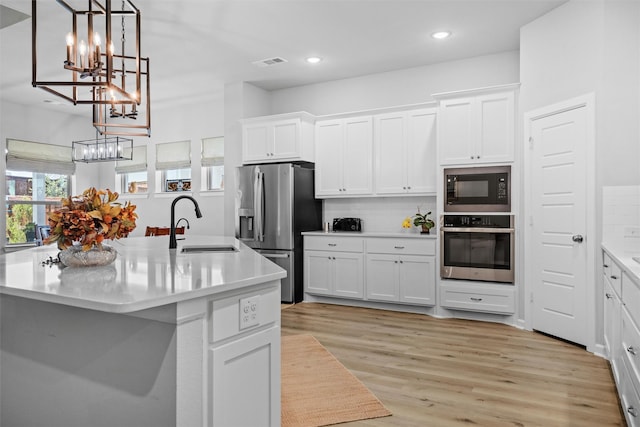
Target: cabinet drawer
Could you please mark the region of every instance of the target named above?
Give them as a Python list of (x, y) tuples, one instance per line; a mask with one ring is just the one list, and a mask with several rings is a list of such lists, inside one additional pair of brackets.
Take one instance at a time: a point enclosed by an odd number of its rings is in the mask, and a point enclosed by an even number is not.
[(485, 285), (456, 285), (442, 284), (440, 291), (440, 305), (446, 308), (504, 314), (512, 314), (515, 310), (515, 300), (513, 287), (508, 285), (503, 286), (499, 285), (489, 287)]
[(635, 386), (640, 388), (640, 332), (631, 318), (630, 313), (626, 307), (622, 310), (621, 323), (621, 348), (619, 348), (623, 355), (622, 357)]
[(603, 262), (603, 273), (607, 279), (611, 284), (615, 292), (619, 295), (621, 295), (621, 270), (619, 266), (613, 261), (607, 253), (604, 253)]
[(621, 381), (619, 394), (623, 412), (629, 427), (640, 427), (640, 398), (634, 386), (631, 381), (629, 376), (624, 367), (622, 367)]
[(627, 274), (623, 272), (621, 280), (622, 292), (622, 302), (632, 317), (634, 322), (638, 325), (640, 325), (640, 287), (635, 283), (631, 279)]
[(352, 237), (344, 237), (329, 235), (331, 236), (304, 236), (304, 250), (311, 250), (334, 251), (349, 252), (363, 252), (364, 248), (364, 241), (362, 238)]
[(385, 238), (371, 238), (366, 240), (366, 248), (367, 252), (372, 253), (401, 254), (430, 255), (435, 255), (435, 239), (407, 239)]

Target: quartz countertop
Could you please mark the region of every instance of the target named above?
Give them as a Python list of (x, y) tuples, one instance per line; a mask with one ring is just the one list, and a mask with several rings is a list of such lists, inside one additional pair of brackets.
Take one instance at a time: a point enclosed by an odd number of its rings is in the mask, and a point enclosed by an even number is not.
[(602, 243), (602, 247), (617, 263), (623, 267), (623, 269), (632, 280), (640, 287), (640, 263), (635, 261), (633, 257), (640, 257), (640, 245), (630, 245), (627, 241), (611, 240)]
[(334, 232), (314, 231), (302, 232), (301, 235), (318, 236), (345, 237), (373, 237), (396, 238), (405, 238), (436, 239), (437, 234), (433, 228), (430, 234), (421, 234), (418, 232), (367, 232)]
[[(0, 293), (37, 300), (114, 313), (128, 313), (237, 289), (286, 277), (287, 272), (234, 238), (218, 236), (188, 236), (183, 240), (179, 240), (177, 249), (169, 251), (169, 236), (135, 237), (107, 242), (119, 252), (116, 260), (110, 266), (100, 267), (62, 268), (57, 265), (50, 266), (41, 264), (50, 257), (56, 258), (58, 251), (54, 244), (0, 255)], [(215, 252), (185, 254), (180, 251), (184, 245), (234, 245), (239, 251), (226, 253)]]

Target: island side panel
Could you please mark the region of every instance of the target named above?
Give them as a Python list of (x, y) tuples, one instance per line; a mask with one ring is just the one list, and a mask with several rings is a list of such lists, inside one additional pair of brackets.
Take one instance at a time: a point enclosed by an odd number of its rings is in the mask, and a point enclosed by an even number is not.
[(164, 322), (73, 307), (0, 294), (0, 426), (19, 426), (112, 427), (116, 425), (155, 426), (174, 426), (176, 418), (176, 325)]

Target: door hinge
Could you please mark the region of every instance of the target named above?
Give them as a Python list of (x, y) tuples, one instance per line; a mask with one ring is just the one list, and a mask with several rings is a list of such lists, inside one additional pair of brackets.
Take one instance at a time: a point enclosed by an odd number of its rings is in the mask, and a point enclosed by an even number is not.
[(529, 137), (529, 149), (533, 149), (533, 141), (534, 143), (533, 137)]

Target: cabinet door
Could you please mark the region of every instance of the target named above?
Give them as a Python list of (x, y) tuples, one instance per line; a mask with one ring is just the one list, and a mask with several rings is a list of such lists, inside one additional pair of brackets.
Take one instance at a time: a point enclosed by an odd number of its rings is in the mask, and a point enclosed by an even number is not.
[(271, 154), (271, 158), (280, 160), (285, 159), (291, 159), (298, 158), (300, 154), (301, 127), (299, 119), (293, 119), (275, 122), (273, 125), (273, 149)]
[(334, 279), (333, 295), (337, 296), (353, 298), (363, 298), (364, 281), (363, 260), (363, 255), (355, 253), (344, 253), (334, 252), (332, 258), (332, 264)]
[(270, 132), (270, 126), (267, 124), (253, 124), (243, 126), (243, 163), (263, 160), (268, 158), (268, 153), (272, 152), (272, 144)]
[(440, 104), (438, 114), (438, 144), (440, 156), (440, 164), (444, 165), (451, 164), (466, 164), (475, 162), (475, 141), (477, 137), (476, 132), (477, 126), (475, 125), (474, 102), (474, 98), (462, 98), (458, 99), (443, 100)]
[(332, 266), (332, 261), (333, 253), (322, 251), (304, 251), (304, 286), (305, 292), (324, 295), (331, 295), (332, 291), (332, 283), (333, 279)]
[(514, 129), (515, 121), (515, 101), (513, 92), (508, 92), (479, 96), (477, 99), (478, 123), (479, 126), (477, 144), (475, 155), (478, 162), (501, 162), (514, 160), (515, 133)]
[(399, 279), (399, 298), (401, 302), (425, 305), (435, 305), (435, 257), (431, 256), (403, 256), (400, 258)]
[[(405, 132), (406, 113), (400, 112), (381, 115), (375, 117), (375, 122), (374, 126), (375, 134), (375, 190), (376, 194), (402, 194), (407, 192), (407, 177), (406, 158), (415, 154), (407, 152)], [(421, 153), (415, 153), (417, 156)]]
[[(343, 195), (365, 195), (372, 194), (373, 190), (373, 161), (372, 157), (373, 149), (373, 128), (371, 116), (344, 119), (344, 141), (342, 153), (343, 163), (342, 167), (343, 171)], [(337, 161), (334, 157), (333, 162)]]
[(366, 258), (367, 286), (367, 298), (371, 300), (388, 301), (398, 301), (399, 297), (398, 283), (399, 277), (398, 269), (399, 265), (399, 259), (397, 255), (383, 254), (367, 254)]
[(618, 354), (621, 346), (619, 343), (621, 339), (620, 335), (621, 323), (621, 303), (617, 295), (608, 281), (605, 276), (604, 285), (604, 342), (606, 354), (612, 366), (613, 374), (617, 384), (619, 381), (619, 374), (620, 370)]
[(342, 177), (343, 151), (344, 128), (342, 120), (331, 120), (316, 123), (316, 153), (315, 176), (315, 191), (316, 197), (342, 195), (343, 191)]
[(424, 109), (408, 112), (406, 124), (406, 145), (404, 150), (406, 159), (407, 183), (407, 192), (413, 194), (436, 193), (437, 162), (436, 155), (437, 150), (436, 125), (436, 113), (435, 109)]
[[(280, 328), (276, 326), (214, 349), (210, 350), (212, 374), (208, 380), (211, 393), (210, 425), (221, 426), (239, 425), (248, 426), (280, 426), (281, 373), (280, 360)], [(247, 404), (251, 404), (251, 410), (246, 410)]]

